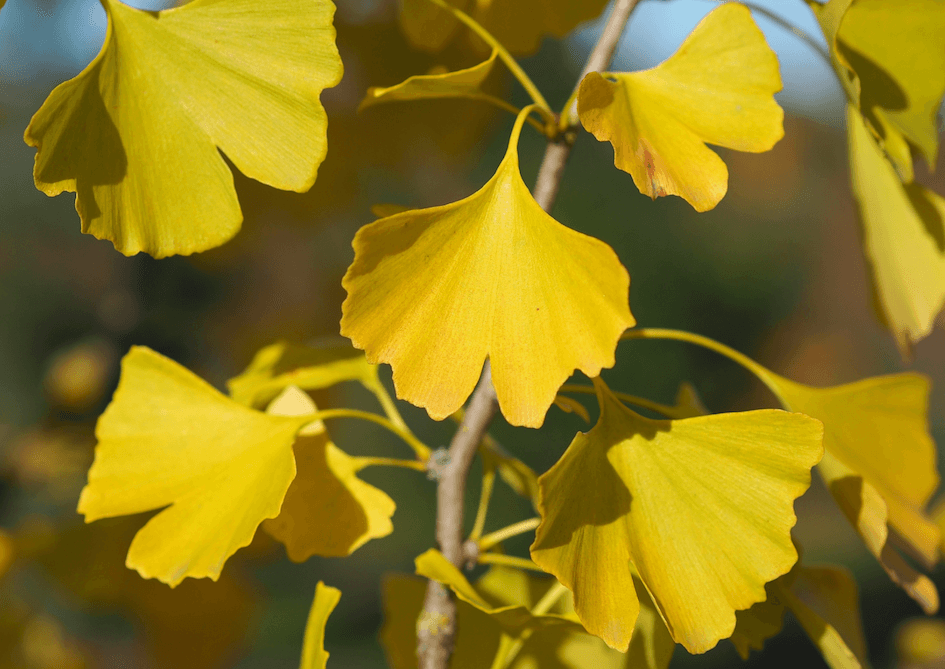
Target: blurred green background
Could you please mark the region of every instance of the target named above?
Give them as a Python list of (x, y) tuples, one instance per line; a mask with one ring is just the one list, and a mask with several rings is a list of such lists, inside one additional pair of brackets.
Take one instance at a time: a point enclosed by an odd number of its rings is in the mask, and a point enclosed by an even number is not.
[[(388, 492), (398, 503), (394, 535), (370, 542), (349, 558), (289, 563), (282, 547), (262, 534), (227, 564), (221, 584), (189, 582), (173, 592), (122, 568), (128, 541), (145, 517), (83, 525), (74, 508), (92, 454), (94, 421), (115, 388), (118, 361), (132, 344), (147, 345), (183, 363), (218, 387), (245, 367), (255, 350), (278, 339), (305, 341), (337, 334), (342, 299), (341, 277), (352, 258), (351, 239), (377, 202), (429, 207), (466, 196), (490, 177), (503, 152), (512, 119), (475, 103), (435, 102), (355, 111), (368, 86), (389, 85), (440, 64), (453, 68), (473, 64), (478, 56), (461, 41), (436, 57), (416, 52), (406, 43), (396, 23), (396, 0), (340, 1), (336, 24), (346, 74), (340, 86), (322, 95), (329, 115), (329, 153), (312, 191), (302, 195), (275, 191), (237, 175), (237, 188), (246, 219), (241, 234), (220, 249), (187, 258), (122, 257), (109, 244), (80, 234), (71, 194), (49, 199), (31, 185), (32, 151), (22, 141), (23, 130), (52, 87), (78, 72), (97, 50), (103, 28), (101, 9), (81, 0), (9, 0), (0, 18), (0, 525), (14, 540), (21, 558), (0, 583), (0, 668), (296, 668), (308, 609), (318, 579), (342, 589), (342, 599), (327, 628), (331, 668), (386, 666), (377, 635), (383, 574), (412, 571), (412, 558), (433, 545), (434, 484), (413, 471), (366, 471), (364, 478)], [(788, 377), (820, 386), (906, 368), (933, 376), (930, 421), (939, 444), (945, 436), (945, 335), (940, 329), (919, 345), (907, 365), (874, 315), (850, 189), (838, 98), (815, 55), (792, 51), (785, 72), (786, 137), (770, 153), (755, 155), (721, 151), (730, 169), (729, 194), (715, 210), (700, 215), (676, 197), (653, 202), (638, 193), (628, 175), (613, 168), (613, 149), (582, 133), (575, 147), (553, 215), (565, 224), (612, 244), (631, 274), (631, 307), (640, 325), (689, 329), (733, 346)], [(895, 627), (921, 611), (887, 580), (816, 480), (798, 506), (797, 536), (809, 562), (839, 562), (856, 571), (871, 655), (877, 667), (895, 666)], [(681, 380), (693, 382), (713, 412), (773, 406), (773, 398), (743, 371), (713, 354), (678, 343), (627, 342), (604, 377), (617, 389), (670, 403)], [(645, 2), (618, 57), (622, 68), (649, 66), (670, 53), (711, 2)], [(523, 65), (554, 106), (564, 103), (594, 37), (594, 24), (567, 41), (548, 40)], [(496, 424), (492, 432), (507, 449), (542, 473), (559, 457), (583, 422), (553, 408), (541, 432)], [(759, 667), (826, 666), (794, 622), (747, 663)], [(336, 422), (331, 427), (336, 443), (351, 454), (405, 454), (403, 446), (375, 428)], [(487, 531), (532, 515), (528, 503), (498, 483)], [(432, 447), (448, 444), (453, 425), (432, 423), (421, 410), (401, 405), (408, 422)], [(673, 666), (723, 667), (740, 662), (731, 645), (724, 642), (705, 656), (694, 658), (678, 647)], [(315, 396), (319, 405), (374, 408), (366, 391), (346, 386)], [(544, 140), (532, 132), (520, 143), (525, 182), (533, 182)], [(945, 160), (935, 175), (920, 173), (920, 181), (945, 193)], [(479, 463), (472, 473), (468, 506), (476, 509)], [(495, 88), (522, 103), (521, 93), (500, 77)], [(508, 543), (509, 552), (526, 555), (529, 536)], [(652, 41), (662, 25), (670, 41)]]

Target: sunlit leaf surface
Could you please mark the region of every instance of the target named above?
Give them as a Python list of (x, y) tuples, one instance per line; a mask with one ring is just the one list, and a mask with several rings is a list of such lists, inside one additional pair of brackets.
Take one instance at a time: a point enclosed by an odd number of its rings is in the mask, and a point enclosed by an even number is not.
[(904, 185), (869, 132), (862, 117), (852, 106), (848, 106), (847, 115), (849, 149), (854, 193), (858, 201), (863, 230), (865, 253), (871, 264), (876, 297), (881, 314), (903, 352), (908, 352), (912, 344), (926, 337), (934, 327), (936, 318), (945, 306), (945, 199), (918, 184)]
[(262, 349), (257, 353), (246, 370), (226, 383), (233, 399), (243, 404), (257, 408), (264, 407), (287, 387), (291, 385), (306, 390), (319, 390), (344, 381), (358, 381), (368, 385), (379, 383), (375, 366), (367, 363), (363, 353), (347, 344), (316, 346), (307, 346), (283, 342), (278, 342)]
[(50, 196), (72, 190), (84, 232), (111, 241), (120, 252), (130, 255), (143, 251), (157, 257), (202, 251), (223, 244), (239, 230), (242, 219), (231, 172), (220, 151), (245, 175), (277, 188), (304, 192), (311, 187), (326, 152), (326, 116), (319, 100), (321, 91), (341, 81), (342, 65), (335, 46), (334, 5), (327, 0), (199, 0), (162, 12), (139, 11), (114, 0), (103, 0), (109, 19), (105, 42), (99, 55), (81, 74), (57, 87), (34, 117), (24, 135), (28, 144), (38, 148), (34, 170), (35, 186)]
[(673, 194), (685, 198), (698, 212), (713, 209), (727, 192), (728, 170), (721, 158), (704, 144), (712, 144), (742, 151), (759, 152), (770, 150), (783, 135), (783, 112), (772, 96), (782, 88), (777, 59), (744, 6), (732, 3), (717, 8), (702, 20), (673, 56), (653, 69), (630, 73), (589, 74), (582, 83), (577, 104), (582, 125), (602, 141), (610, 141), (614, 147), (616, 166), (631, 174), (638, 189), (652, 198)]
[[(360, 106), (361, 110), (378, 103), (455, 97), (464, 98), (475, 98), (484, 95), (481, 86), (491, 73), (497, 59), (497, 52), (493, 51), (492, 55), (486, 60), (472, 67), (456, 71), (414, 76), (395, 86), (383, 88), (379, 87), (369, 88)], [(423, 0), (429, 4), (429, 0)]]
[(311, 418), (270, 415), (249, 409), (223, 395), (178, 364), (146, 348), (136, 346), (123, 358), (121, 379), (112, 401), (97, 423), (95, 460), (77, 506), (87, 521), (164, 508), (134, 536), (126, 563), (144, 576), (175, 585), (188, 576), (218, 578), (225, 561), (239, 548), (250, 543), (258, 525), (265, 519), (277, 516), (296, 471), (292, 450), (296, 432)]
[(635, 323), (628, 306), (629, 277), (613, 250), (602, 242), (564, 227), (543, 211), (532, 197), (520, 176), (517, 143), (526, 116), (523, 112), (516, 121), (507, 152), (494, 176), (477, 193), (455, 203), (393, 215), (363, 227), (354, 238), (355, 259), (342, 281), (349, 295), (343, 305), (341, 333), (366, 352), (369, 361), (391, 363), (397, 396), (425, 409), (438, 421), (459, 410), (476, 385), (486, 358), (491, 360), (493, 380), (502, 412), (511, 424), (539, 427), (561, 384), (577, 369), (591, 376), (614, 364), (614, 349), (621, 332)]
[(768, 382), (788, 409), (804, 413), (823, 421), (825, 456), (818, 468), (837, 502), (861, 536), (871, 553), (879, 559), (891, 577), (930, 613), (938, 609), (938, 596), (933, 583), (906, 563), (888, 543), (889, 529), (893, 530), (913, 555), (930, 568), (938, 561), (940, 529), (925, 513), (924, 509), (939, 483), (936, 449), (928, 430), (928, 410), (929, 382), (926, 377), (911, 373), (871, 378), (849, 384), (826, 388), (815, 388), (790, 381), (769, 372)]
[[(314, 555), (329, 556), (347, 556), (371, 539), (386, 536), (394, 530), (391, 519), (397, 505), (387, 494), (359, 479), (356, 474), (365, 466), (358, 458), (349, 456), (332, 443), (323, 423), (317, 420), (301, 429), (295, 441), (294, 450), (297, 474), (289, 488), (278, 516), (264, 523), (264, 529), (285, 545), (290, 559), (299, 563)], [(297, 388), (291, 386), (270, 405), (268, 413), (278, 415), (310, 415), (317, 410), (309, 396)]]
[(324, 649), (325, 629), (328, 618), (340, 600), (341, 594), (340, 590), (326, 585), (320, 581), (317, 585), (314, 599), (310, 611), (305, 631), (300, 669), (325, 669), (330, 654)]
[(656, 603), (674, 639), (693, 653), (703, 653), (731, 635), (736, 624), (735, 612), (765, 599), (765, 583), (787, 573), (798, 558), (789, 534), (796, 520), (792, 504), (810, 484), (810, 470), (823, 455), (821, 423), (802, 415), (768, 410), (666, 421), (651, 421), (625, 408), (599, 379), (595, 379), (602, 417), (590, 432), (578, 434), (561, 460), (540, 478), (542, 521), (531, 549), (532, 559), (574, 592), (575, 608), (585, 627), (616, 649), (627, 649), (640, 606), (632, 584), (631, 562)]

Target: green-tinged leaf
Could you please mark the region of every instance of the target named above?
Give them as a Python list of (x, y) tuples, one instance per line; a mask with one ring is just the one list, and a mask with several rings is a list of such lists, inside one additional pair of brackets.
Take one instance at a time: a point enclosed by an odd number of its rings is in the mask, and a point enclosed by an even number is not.
[(358, 381), (368, 386), (379, 383), (375, 366), (367, 363), (363, 353), (346, 344), (318, 346), (309, 346), (279, 342), (261, 349), (255, 356), (249, 366), (238, 376), (226, 382), (232, 399), (248, 406), (263, 407), (290, 385), (306, 390), (319, 390), (344, 381)]
[[(369, 88), (360, 105), (359, 110), (379, 103), (444, 98), (476, 98), (485, 95), (481, 88), (483, 83), (491, 73), (496, 62), (498, 53), (494, 51), (488, 59), (472, 67), (452, 72), (444, 72), (413, 76), (398, 85), (384, 88), (378, 87)], [(429, 0), (423, 0), (429, 4)]]
[(840, 76), (850, 77), (854, 94), (853, 102), (868, 120), (878, 140), (904, 181), (911, 182), (913, 177), (911, 144), (921, 152), (929, 165), (935, 166), (938, 147), (937, 115), (945, 90), (945, 5), (941, 0), (902, 0), (893, 4), (879, 0), (834, 0), (825, 6), (814, 8), (832, 48)]
[(790, 570), (798, 557), (789, 534), (796, 520), (792, 504), (810, 484), (810, 470), (822, 457), (822, 424), (806, 416), (770, 410), (662, 421), (648, 420), (623, 406), (600, 379), (594, 379), (602, 414), (591, 432), (577, 435), (561, 460), (539, 479), (541, 520), (531, 552), (534, 561), (574, 592), (576, 610), (585, 627), (616, 649), (626, 650), (640, 606), (632, 584), (631, 561), (675, 639), (693, 653), (705, 652), (733, 633), (737, 611), (765, 599), (765, 584)]
[(495, 606), (480, 595), (464, 576), (462, 572), (451, 563), (437, 550), (431, 549), (415, 558), (416, 574), (435, 581), (449, 587), (461, 600), (490, 615), (505, 629), (519, 632), (523, 630), (551, 626), (562, 626), (579, 631), (583, 629), (572, 612), (568, 617), (557, 614), (533, 615), (525, 604), (507, 604)]
[(783, 136), (783, 112), (772, 96), (782, 87), (777, 60), (745, 6), (726, 2), (703, 19), (674, 55), (653, 69), (631, 73), (590, 73), (581, 84), (577, 107), (583, 126), (600, 140), (612, 142), (617, 167), (631, 174), (639, 191), (653, 198), (671, 194), (685, 198), (698, 212), (714, 208), (727, 192), (728, 170), (721, 158), (704, 144), (712, 144), (742, 151), (759, 152), (770, 150)]
[(245, 175), (277, 188), (299, 191), (309, 190), (326, 152), (326, 117), (318, 95), (340, 81), (342, 72), (332, 24), (334, 5), (328, 0), (199, 0), (162, 12), (139, 11), (114, 0), (103, 0), (109, 19), (105, 43), (95, 60), (75, 78), (58, 86), (33, 118), (25, 134), (26, 143), (38, 149), (34, 170), (35, 185), (49, 196), (72, 190), (84, 232), (110, 241), (127, 256), (143, 251), (157, 257), (202, 251), (223, 244), (237, 232), (243, 220), (230, 172), (220, 151)]
[(847, 126), (853, 190), (858, 202), (863, 231), (865, 253), (871, 265), (876, 297), (881, 314), (903, 353), (908, 353), (912, 344), (926, 337), (934, 327), (936, 319), (945, 306), (945, 199), (918, 184), (903, 185), (895, 171), (873, 139), (861, 115), (851, 106), (847, 107)]
[[(333, 444), (321, 420), (304, 426), (298, 435), (293, 447), (298, 474), (289, 488), (278, 516), (265, 522), (263, 526), (266, 531), (285, 545), (290, 559), (296, 562), (303, 562), (314, 555), (339, 557), (348, 555), (371, 539), (387, 536), (394, 530), (391, 519), (396, 507), (394, 501), (385, 493), (359, 479), (356, 474), (365, 466), (359, 458), (349, 456)], [(318, 409), (308, 395), (296, 387), (290, 387), (269, 406), (268, 413), (275, 415), (310, 415)]]
[(848, 571), (839, 567), (799, 567), (790, 586), (779, 585), (776, 589), (780, 599), (792, 612), (816, 646), (831, 669), (858, 669), (868, 667), (856, 585)]
[(97, 423), (95, 459), (77, 508), (88, 522), (101, 518), (126, 515), (167, 507), (152, 518), (136, 535), (128, 552), (127, 565), (145, 576), (175, 585), (188, 576), (218, 578), (225, 561), (239, 548), (250, 543), (258, 525), (265, 519), (277, 516), (296, 469), (292, 449), (296, 434), (311, 418), (269, 415), (246, 408), (223, 395), (178, 364), (146, 348), (134, 346), (122, 361), (122, 374), (114, 398)]
[(325, 669), (330, 654), (324, 649), (325, 629), (328, 618), (340, 600), (341, 591), (319, 581), (306, 626), (304, 638), (300, 669)]
[[(640, 659), (648, 656), (625, 655), (608, 648), (598, 639), (583, 632), (559, 625), (531, 630), (531, 634), (508, 669), (638, 669), (665, 669), (665, 664), (635, 664)], [(384, 624), (379, 635), (391, 669), (416, 669), (416, 625), (423, 605), (425, 580), (402, 575), (392, 575), (385, 580), (383, 589), (384, 609)], [(458, 603), (458, 615), (456, 643), (450, 669), (482, 669), (491, 666), (501, 643), (512, 638), (504, 635), (507, 631), (490, 615), (460, 599)], [(476, 584), (476, 590), (493, 605), (531, 608), (554, 584), (553, 579), (535, 577), (516, 570), (503, 567), (492, 567)], [(561, 616), (574, 615), (570, 599), (566, 594), (550, 611)], [(652, 658), (662, 660), (666, 653), (666, 642), (663, 637), (644, 645), (653, 648)], [(650, 610), (657, 621), (660, 616), (650, 606)], [(645, 638), (648, 633), (641, 628), (640, 637)]]
[(528, 109), (517, 118), (507, 152), (495, 175), (476, 193), (456, 203), (394, 215), (363, 227), (354, 238), (355, 259), (342, 281), (348, 295), (342, 307), (341, 331), (374, 362), (390, 363), (397, 396), (423, 408), (438, 421), (460, 409), (478, 382), (485, 359), (489, 358), (500, 409), (511, 424), (539, 427), (560, 386), (577, 368), (591, 376), (614, 364), (614, 351), (621, 332), (635, 323), (628, 306), (629, 277), (613, 250), (603, 242), (566, 228), (544, 212), (523, 183), (519, 170), (517, 143)]

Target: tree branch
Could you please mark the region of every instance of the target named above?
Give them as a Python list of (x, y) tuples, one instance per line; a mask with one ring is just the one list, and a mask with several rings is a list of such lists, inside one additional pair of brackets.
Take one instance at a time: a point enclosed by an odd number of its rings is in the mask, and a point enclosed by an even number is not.
[[(464, 497), (468, 471), (477, 449), (498, 409), (498, 405), (492, 380), (489, 360), (484, 363), (482, 375), (459, 428), (452, 439), (445, 464), (431, 466), (438, 480), (437, 499), (436, 537), (442, 554), (460, 569), (466, 561), (463, 548)], [(429, 581), (423, 608), (417, 626), (418, 645), (417, 652), (420, 669), (447, 669), (453, 649), (456, 630), (456, 602), (451, 593), (441, 584)], [(533, 193), (534, 198), (546, 212), (550, 212), (556, 199), (566, 163), (574, 141), (577, 121), (575, 94), (566, 112), (568, 121), (565, 131), (546, 148)], [(588, 72), (603, 70), (611, 62), (620, 37), (632, 11), (640, 0), (617, 0), (598, 41), (588, 59), (577, 83), (575, 92)]]

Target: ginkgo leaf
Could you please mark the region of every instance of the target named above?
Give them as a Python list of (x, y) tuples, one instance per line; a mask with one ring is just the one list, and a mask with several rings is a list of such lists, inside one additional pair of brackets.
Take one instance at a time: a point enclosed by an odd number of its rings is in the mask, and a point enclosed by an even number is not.
[(622, 331), (635, 323), (628, 306), (629, 277), (613, 250), (606, 244), (565, 227), (544, 212), (531, 195), (520, 176), (517, 144), (529, 107), (517, 117), (506, 154), (493, 177), (476, 193), (456, 203), (394, 215), (363, 227), (354, 238), (355, 259), (342, 281), (348, 295), (342, 307), (341, 331), (374, 362), (390, 363), (398, 397), (425, 408), (438, 421), (458, 411), (475, 387), (487, 357), (491, 360), (492, 377), (501, 411), (511, 424), (540, 427), (560, 385), (577, 369), (591, 376), (614, 364), (614, 349)]
[(855, 580), (848, 570), (839, 566), (800, 567), (788, 588), (781, 587), (779, 591), (785, 603), (791, 610), (813, 642), (817, 645), (831, 669), (858, 669), (868, 667), (865, 638), (863, 633), (858, 594)]
[(841, 77), (849, 76), (855, 104), (868, 119), (887, 156), (893, 161), (900, 176), (908, 183), (913, 179), (911, 144), (921, 152), (929, 165), (935, 166), (938, 144), (937, 113), (945, 93), (945, 56), (941, 36), (945, 31), (945, 6), (938, 0), (903, 0), (892, 5), (882, 0), (834, 0), (826, 5), (810, 3), (827, 37)]
[(5, 575), (14, 561), (15, 556), (13, 540), (8, 533), (0, 529), (0, 580)]
[[(668, 663), (667, 652), (672, 650), (672, 642), (663, 626), (663, 636), (656, 636), (650, 643), (647, 629), (640, 627), (638, 631), (643, 653), (625, 655), (609, 648), (597, 638), (572, 628), (557, 625), (533, 630), (507, 669), (635, 669), (665, 669)], [(416, 669), (416, 624), (423, 605), (425, 581), (404, 575), (394, 575), (387, 578), (383, 585), (384, 623), (380, 636), (391, 669)], [(492, 617), (460, 598), (457, 609), (457, 634), (450, 669), (480, 669), (491, 666), (507, 631)], [(553, 586), (553, 579), (536, 577), (514, 569), (495, 566), (475, 583), (475, 589), (494, 606), (532, 608)], [(640, 620), (653, 620), (662, 624), (645, 591), (641, 590), (643, 609)], [(566, 595), (551, 609), (552, 613), (564, 616), (573, 615), (570, 598)], [(641, 664), (650, 657), (655, 663)], [(646, 647), (652, 650), (647, 656)]]
[(220, 150), (247, 176), (280, 189), (303, 191), (310, 189), (326, 152), (326, 115), (318, 97), (323, 89), (336, 85), (343, 75), (332, 23), (334, 5), (328, 0), (196, 0), (181, 7), (159, 12), (139, 11), (114, 0), (102, 0), (109, 18), (104, 47), (85, 71), (54, 89), (25, 132), (25, 141), (38, 149), (34, 170), (35, 185), (48, 195), (74, 191), (83, 231), (110, 241), (126, 256), (143, 251), (157, 257), (198, 252), (223, 244), (237, 232), (243, 220), (230, 172)]
[(594, 379), (602, 414), (591, 432), (578, 434), (562, 458), (539, 479), (541, 522), (531, 549), (532, 560), (574, 592), (575, 609), (585, 627), (616, 649), (626, 650), (640, 606), (632, 585), (631, 561), (653, 599), (675, 640), (693, 653), (703, 653), (734, 632), (737, 611), (765, 599), (765, 584), (789, 571), (798, 558), (789, 533), (796, 520), (792, 504), (810, 484), (810, 470), (822, 457), (822, 424), (806, 416), (771, 410), (657, 421), (641, 417), (621, 404), (600, 379)]
[[(494, 50), (488, 59), (472, 67), (456, 71), (413, 76), (401, 83), (391, 87), (370, 87), (359, 107), (359, 111), (379, 103), (444, 98), (476, 98), (486, 95), (480, 88), (491, 73), (497, 60), (498, 52)], [(429, 4), (428, 0), (423, 0)]]
[(330, 654), (324, 649), (325, 629), (328, 618), (340, 600), (341, 591), (319, 581), (316, 587), (316, 591), (307, 622), (304, 637), (300, 669), (325, 669)]
[(748, 152), (769, 151), (783, 136), (783, 111), (772, 97), (782, 86), (777, 60), (745, 6), (728, 2), (711, 12), (699, 23), (673, 56), (653, 69), (630, 73), (589, 73), (580, 86), (577, 109), (583, 126), (600, 141), (610, 141), (614, 147), (616, 167), (630, 173), (639, 191), (653, 198), (671, 194), (683, 197), (699, 212), (714, 208), (727, 192), (728, 170), (721, 158), (704, 144), (711, 144)]
[[(447, 0), (452, 6), (465, 11), (511, 53), (521, 55), (531, 54), (538, 50), (544, 36), (563, 38), (583, 22), (591, 20), (600, 15), (607, 4), (606, 0), (497, 0), (478, 0), (470, 5), (469, 0)], [(457, 34), (458, 21), (452, 14), (436, 6), (429, 0), (401, 0), (400, 23), (410, 42), (418, 48), (434, 52), (443, 49)]]
[(519, 495), (530, 499), (537, 509), (538, 491), (538, 478), (533, 469), (521, 461), (508, 453), (487, 434), (480, 448), (479, 453), (483, 460), (484, 469), (496, 469), (503, 481)]
[(496, 606), (484, 599), (469, 582), (460, 570), (451, 563), (438, 550), (430, 549), (415, 559), (416, 574), (449, 586), (459, 599), (491, 616), (506, 629), (520, 632), (525, 629), (561, 625), (579, 631), (584, 630), (573, 613), (568, 616), (557, 614), (534, 615), (523, 604), (509, 604)]
[(227, 386), (233, 399), (245, 405), (259, 408), (265, 406), (290, 385), (306, 390), (320, 390), (344, 381), (358, 381), (369, 386), (379, 382), (375, 365), (368, 364), (363, 353), (347, 344), (316, 346), (308, 346), (284, 342), (278, 342), (262, 349), (256, 354), (248, 367), (240, 375), (229, 380)]
[(926, 337), (934, 327), (936, 319), (945, 306), (945, 199), (918, 184), (903, 185), (893, 168), (873, 139), (861, 115), (849, 104), (847, 110), (847, 126), (853, 190), (858, 201), (863, 230), (865, 252), (872, 268), (872, 276), (879, 309), (902, 352), (907, 354), (912, 344)]
[(304, 416), (277, 416), (254, 411), (226, 397), (181, 366), (145, 347), (133, 347), (123, 360), (121, 378), (113, 399), (97, 423), (95, 458), (77, 507), (87, 521), (168, 507), (149, 520), (133, 539), (125, 564), (147, 578), (156, 578), (173, 586), (188, 576), (218, 578), (225, 561), (238, 549), (249, 544), (260, 522), (278, 515), (286, 493), (297, 472), (291, 448), (299, 429), (312, 419)]
[[(322, 421), (314, 421), (300, 430), (294, 445), (297, 474), (287, 492), (279, 515), (263, 524), (266, 531), (285, 545), (290, 559), (300, 563), (314, 555), (339, 557), (348, 555), (371, 539), (387, 536), (394, 530), (391, 519), (397, 505), (386, 493), (358, 479), (357, 474), (365, 465), (361, 459), (349, 456), (333, 444)], [(312, 415), (317, 409), (310, 397), (297, 387), (290, 387), (269, 406), (267, 412), (274, 415)]]
[(871, 552), (882, 564), (892, 578), (930, 613), (938, 609), (938, 597), (933, 583), (907, 564), (888, 544), (888, 525), (914, 555), (930, 568), (938, 560), (940, 529), (923, 511), (939, 483), (936, 449), (928, 430), (928, 410), (929, 382), (926, 377), (910, 373), (871, 378), (835, 387), (816, 388), (796, 383), (765, 370), (765, 382), (777, 395), (786, 409), (801, 412), (823, 421), (825, 456), (818, 468), (832, 494)]
[(736, 612), (736, 625), (730, 640), (735, 647), (742, 660), (748, 660), (752, 650), (762, 650), (765, 642), (780, 632), (783, 624), (784, 605), (780, 598), (773, 592), (772, 585), (786, 579), (793, 579), (796, 568), (792, 572), (770, 583), (766, 587), (767, 596), (765, 600), (754, 604), (749, 608)]

